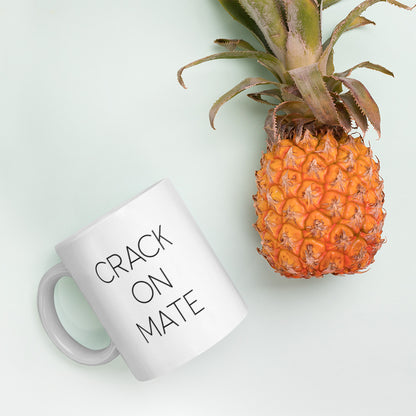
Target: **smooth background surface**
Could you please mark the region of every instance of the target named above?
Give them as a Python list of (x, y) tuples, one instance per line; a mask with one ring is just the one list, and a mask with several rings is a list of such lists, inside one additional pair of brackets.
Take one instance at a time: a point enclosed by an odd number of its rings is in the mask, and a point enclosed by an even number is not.
[[(0, 260), (1, 390), (0, 413), (10, 415), (37, 414), (82, 415), (197, 415), (372, 416), (413, 415), (416, 411), (416, 302), (416, 274), (414, 264), (416, 144), (414, 130), (414, 55), (416, 14), (381, 3), (365, 13), (379, 24), (347, 34), (337, 44), (336, 64), (339, 71), (366, 59), (387, 66), (396, 73), (396, 79), (364, 70), (355, 72), (377, 99), (382, 113), (382, 140), (377, 141), (374, 132), (367, 134), (376, 155), (380, 158), (385, 185), (387, 217), (385, 227), (386, 242), (368, 274), (307, 280), (287, 280), (274, 273), (256, 251), (260, 240), (251, 225), (255, 220), (251, 197), (255, 190), (254, 174), (265, 146), (263, 128), (264, 108), (242, 96), (225, 106), (218, 116), (216, 132), (209, 128), (207, 110), (217, 97), (247, 76), (266, 74), (252, 62), (212, 62), (185, 72), (186, 92), (176, 82), (176, 69), (189, 61), (220, 50), (211, 42), (218, 37), (252, 39), (212, 0), (152, 1), (136, 0), (0, 1)], [(85, 367), (71, 362), (52, 345), (41, 327), (36, 310), (36, 287), (44, 271), (58, 261), (52, 246), (163, 177), (171, 178), (248, 304), (250, 315), (234, 333), (201, 357), (165, 377), (144, 384), (136, 381), (120, 358), (103, 367)], [(56, 294), (61, 317), (76, 338), (95, 348), (105, 345), (108, 339), (71, 280), (62, 280)], [(325, 35), (358, 2), (345, 0), (325, 14)]]

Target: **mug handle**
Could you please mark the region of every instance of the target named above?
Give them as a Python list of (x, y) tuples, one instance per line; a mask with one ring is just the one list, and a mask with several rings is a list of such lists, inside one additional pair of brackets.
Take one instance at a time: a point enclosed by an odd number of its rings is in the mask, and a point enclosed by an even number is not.
[(97, 350), (90, 349), (77, 342), (64, 328), (60, 321), (56, 311), (54, 300), (54, 292), (57, 282), (63, 277), (72, 276), (62, 263), (58, 263), (47, 271), (41, 279), (38, 290), (37, 302), (40, 319), (47, 334), (52, 341), (63, 353), (76, 362), (87, 365), (98, 365), (107, 363), (111, 361), (119, 355), (119, 353), (112, 341), (107, 347)]

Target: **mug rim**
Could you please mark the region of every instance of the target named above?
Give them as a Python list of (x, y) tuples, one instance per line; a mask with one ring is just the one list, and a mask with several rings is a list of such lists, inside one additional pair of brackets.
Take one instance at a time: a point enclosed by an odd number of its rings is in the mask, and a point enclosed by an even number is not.
[(87, 225), (76, 232), (55, 245), (55, 250), (57, 251), (64, 246), (80, 238), (93, 229), (99, 225), (106, 221), (111, 217), (118, 212), (122, 210), (128, 205), (134, 201), (140, 198), (158, 186), (164, 184), (171, 184), (170, 178), (163, 178), (146, 188), (138, 194), (128, 200), (122, 204), (117, 206), (113, 209), (104, 214), (97, 219)]

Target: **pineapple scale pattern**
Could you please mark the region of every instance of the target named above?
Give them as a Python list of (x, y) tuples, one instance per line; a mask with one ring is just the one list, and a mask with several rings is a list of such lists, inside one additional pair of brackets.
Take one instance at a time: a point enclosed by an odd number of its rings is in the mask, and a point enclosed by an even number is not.
[(365, 145), (361, 136), (355, 137), (344, 133), (341, 139), (335, 140), (332, 130), (328, 128), (315, 134), (306, 129), (303, 134), (292, 139), (283, 139), (270, 146), (267, 153), (262, 156), (260, 169), (256, 173), (258, 192), (253, 198), (258, 218), (255, 227), (261, 236), (262, 247), (259, 251), (276, 271), (288, 277), (299, 278), (318, 277), (327, 274), (352, 274), (363, 270), (374, 261), (374, 256), (384, 241), (381, 236), (385, 215), (383, 208), (384, 197), (383, 182), (379, 175), (379, 163), (374, 160), (371, 149)]

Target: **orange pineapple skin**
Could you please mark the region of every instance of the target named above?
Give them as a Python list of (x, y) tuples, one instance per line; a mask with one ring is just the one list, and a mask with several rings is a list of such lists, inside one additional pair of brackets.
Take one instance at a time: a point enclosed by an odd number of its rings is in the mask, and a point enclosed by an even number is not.
[(373, 158), (371, 149), (365, 145), (362, 137), (354, 137), (345, 133), (341, 138), (336, 139), (331, 128), (315, 133), (305, 130), (301, 136), (295, 136), (291, 139), (283, 139), (268, 147), (268, 151), (261, 157), (261, 167), (256, 173), (258, 193), (253, 197), (258, 219), (254, 225), (261, 237), (262, 248), (258, 250), (267, 260), (274, 270), (289, 278), (301, 278), (320, 277), (326, 274), (353, 274), (365, 270), (374, 260), (374, 256), (384, 242), (381, 236), (385, 215), (383, 207), (384, 200), (383, 181), (379, 174), (379, 162)]

